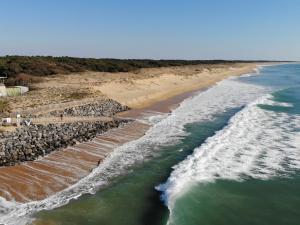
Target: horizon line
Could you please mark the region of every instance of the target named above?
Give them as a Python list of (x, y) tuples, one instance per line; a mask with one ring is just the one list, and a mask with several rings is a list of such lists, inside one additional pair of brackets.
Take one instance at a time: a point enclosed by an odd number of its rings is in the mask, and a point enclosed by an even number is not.
[(243, 61), (247, 61), (260, 62), (258, 61), (265, 62), (300, 62), (300, 60), (292, 60), (272, 59), (273, 60), (267, 59), (230, 59), (218, 58), (198, 59), (193, 59), (173, 58), (150, 58), (152, 57), (146, 58), (135, 58), (119, 57), (121, 58), (113, 57), (89, 57), (81, 56), (55, 55), (27, 55), (19, 54), (21, 55), (15, 54), (11, 54), (1, 55), (0, 53), (0, 58), (7, 57), (39, 57), (66, 58), (70, 58), (87, 59), (91, 59), (104, 60), (108, 59), (115, 60), (143, 60), (164, 61), (170, 60), (179, 61)]

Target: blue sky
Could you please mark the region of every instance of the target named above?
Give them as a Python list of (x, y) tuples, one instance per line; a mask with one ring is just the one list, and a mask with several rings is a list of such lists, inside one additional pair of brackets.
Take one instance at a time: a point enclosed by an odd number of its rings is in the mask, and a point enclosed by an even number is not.
[(23, 55), (63, 55), (83, 57), (143, 58), (168, 59), (268, 59), (289, 60), (300, 60), (300, 1), (296, 0), (189, 0), (182, 1), (172, 0), (67, 0), (0, 0), (0, 55), (14, 54)]

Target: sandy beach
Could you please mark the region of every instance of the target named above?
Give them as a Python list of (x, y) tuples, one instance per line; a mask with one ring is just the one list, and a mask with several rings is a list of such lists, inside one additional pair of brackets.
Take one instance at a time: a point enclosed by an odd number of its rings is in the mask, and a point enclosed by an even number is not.
[(46, 77), (40, 77), (38, 81), (31, 84), (31, 91), (25, 95), (16, 97), (8, 97), (10, 103), (10, 113), (20, 113), (28, 111), (33, 114), (40, 113), (44, 113), (50, 110), (67, 108), (66, 107), (86, 104), (90, 102), (99, 101), (104, 99), (111, 98), (121, 103), (133, 108), (146, 106), (157, 101), (164, 99), (189, 91), (208, 87), (225, 78), (250, 72), (256, 67), (256, 63), (228, 63), (224, 64), (206, 64), (191, 66), (169, 67), (140, 69), (134, 72), (115, 73), (99, 72), (89, 72), (54, 75)]
[[(126, 82), (113, 81), (95, 88), (107, 96), (133, 108), (141, 108), (150, 105), (154, 103), (186, 92), (209, 87), (219, 81), (231, 76), (235, 76), (251, 72), (256, 68), (256, 64), (239, 64), (235, 65), (230, 65), (222, 67), (212, 67), (197, 69), (197, 66), (185, 70), (180, 68), (175, 72), (170, 69), (165, 68), (163, 69), (152, 69), (160, 72), (158, 76), (142, 78), (143, 79), (136, 79)], [(194, 74), (190, 72), (194, 69)]]

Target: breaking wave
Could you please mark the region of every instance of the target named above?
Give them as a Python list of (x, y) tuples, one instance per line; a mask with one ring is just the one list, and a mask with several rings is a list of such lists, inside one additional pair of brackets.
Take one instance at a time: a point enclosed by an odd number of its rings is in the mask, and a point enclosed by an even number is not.
[[(181, 103), (181, 105), (170, 114), (166, 115), (155, 115), (149, 118), (149, 123), (154, 124), (142, 138), (125, 144), (115, 150), (103, 163), (90, 174), (74, 185), (41, 201), (36, 201), (25, 203), (9, 202), (1, 198), (0, 201), (0, 224), (17, 225), (25, 224), (30, 220), (32, 215), (37, 212), (43, 210), (49, 210), (67, 204), (71, 199), (75, 199), (86, 193), (94, 193), (101, 187), (107, 184), (111, 179), (127, 172), (130, 167), (136, 163), (141, 162), (158, 153), (162, 146), (173, 145), (187, 134), (184, 127), (187, 123), (199, 122), (204, 120), (213, 119), (214, 115), (221, 113), (229, 109), (243, 106), (266, 93), (266, 90), (262, 87), (257, 86), (240, 82), (237, 79), (233, 78), (222, 81), (210, 88)], [(179, 188), (177, 179), (185, 179), (182, 175), (185, 173), (191, 173), (196, 172), (192, 175), (200, 180), (206, 177), (194, 176), (198, 172), (198, 163), (192, 160), (198, 159), (200, 152), (207, 154), (206, 160), (208, 161), (214, 158), (213, 152), (220, 158), (223, 153), (226, 158), (226, 152), (219, 152), (216, 145), (216, 149), (211, 153), (200, 150), (196, 150), (194, 155), (188, 158), (182, 165), (191, 166), (193, 165), (197, 167), (184, 170), (184, 166), (178, 166), (165, 186), (167, 195), (174, 196), (174, 193), (178, 193)], [(211, 167), (211, 174), (207, 173), (207, 177), (217, 173), (218, 170), (214, 171)], [(213, 145), (209, 139), (206, 146)], [(268, 169), (264, 174), (268, 174)], [(246, 154), (252, 154), (250, 151)], [(265, 154), (272, 154), (271, 152)], [(227, 175), (223, 173), (223, 176)]]
[(159, 185), (157, 189), (163, 192), (162, 197), (170, 212), (169, 224), (172, 224), (172, 210), (178, 198), (186, 193), (194, 184), (213, 182), (218, 179), (233, 180), (240, 181), (251, 178), (258, 179), (269, 179), (279, 176), (288, 176), (300, 169), (300, 132), (296, 132), (300, 127), (300, 116), (262, 109), (259, 105), (278, 105), (286, 107), (292, 107), (292, 105), (273, 101), (273, 96), (268, 94), (250, 103), (244, 108), (231, 118), (228, 124), (225, 128), (206, 140), (201, 146), (195, 149), (193, 154), (174, 167), (174, 171), (171, 174), (166, 183)]

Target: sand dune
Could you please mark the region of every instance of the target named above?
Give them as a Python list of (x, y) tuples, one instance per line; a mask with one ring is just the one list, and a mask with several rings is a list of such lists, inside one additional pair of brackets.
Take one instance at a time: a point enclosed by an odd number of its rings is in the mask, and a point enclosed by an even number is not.
[(166, 99), (185, 92), (197, 89), (206, 88), (227, 77), (251, 72), (256, 66), (255, 64), (240, 64), (233, 67), (229, 66), (225, 66), (222, 68), (205, 69), (192, 75), (184, 75), (173, 73), (163, 73), (154, 77), (138, 79), (134, 79), (126, 82), (114, 81), (103, 84), (94, 88), (95, 90), (99, 90), (108, 97), (120, 102), (133, 108), (139, 108), (147, 106), (157, 101)]

